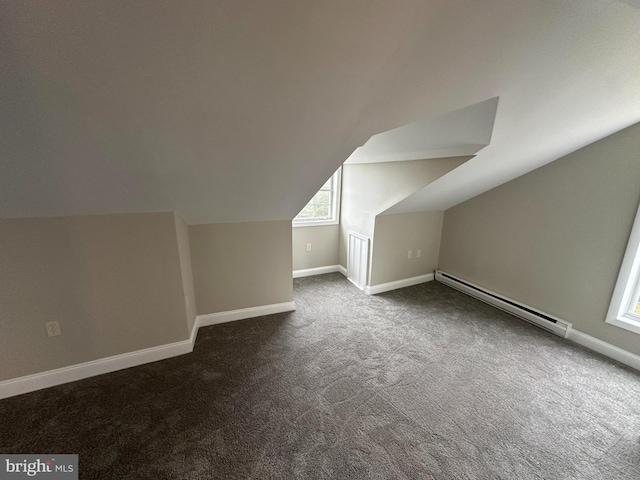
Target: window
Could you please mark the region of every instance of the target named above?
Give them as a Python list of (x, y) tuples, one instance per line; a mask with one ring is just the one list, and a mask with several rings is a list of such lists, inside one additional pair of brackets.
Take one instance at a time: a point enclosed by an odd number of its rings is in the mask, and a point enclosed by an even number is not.
[(306, 226), (336, 224), (338, 223), (339, 215), (340, 191), (341, 177), (341, 169), (339, 169), (325, 183), (298, 215), (293, 219), (293, 226)]
[(639, 207), (620, 271), (610, 306), (607, 315), (606, 322), (631, 331), (636, 333), (640, 333), (640, 207)]

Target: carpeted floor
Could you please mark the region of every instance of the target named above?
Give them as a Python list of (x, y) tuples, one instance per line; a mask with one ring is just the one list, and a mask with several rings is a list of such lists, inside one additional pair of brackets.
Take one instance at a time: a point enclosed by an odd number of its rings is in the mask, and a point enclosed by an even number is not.
[(192, 354), (0, 401), (0, 453), (79, 453), (81, 478), (120, 479), (295, 479), (625, 479), (640, 478), (640, 374), (435, 282), (369, 297), (357, 290), (338, 273), (295, 280), (296, 312), (202, 328)]

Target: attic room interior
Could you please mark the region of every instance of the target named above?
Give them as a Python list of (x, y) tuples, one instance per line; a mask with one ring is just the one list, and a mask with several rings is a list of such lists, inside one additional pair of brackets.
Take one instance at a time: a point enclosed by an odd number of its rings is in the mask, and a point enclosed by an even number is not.
[[(640, 478), (640, 118), (640, 2), (636, 0), (434, 0), (297, 2), (293, 1), (83, 2), (39, 1), (0, 3), (0, 473), (38, 459), (55, 463), (55, 456), (76, 455), (75, 478)], [(305, 206), (323, 201), (320, 215)]]

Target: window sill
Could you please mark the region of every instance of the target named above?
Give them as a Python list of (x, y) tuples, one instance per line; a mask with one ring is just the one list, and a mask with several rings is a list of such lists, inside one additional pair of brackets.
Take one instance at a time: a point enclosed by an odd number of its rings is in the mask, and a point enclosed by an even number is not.
[(310, 221), (303, 222), (305, 221), (292, 222), (292, 228), (305, 227), (325, 226), (332, 225), (338, 225), (339, 221), (331, 219), (333, 220)]
[(640, 321), (637, 320), (625, 315), (606, 319), (606, 323), (616, 326), (635, 333), (640, 334)]

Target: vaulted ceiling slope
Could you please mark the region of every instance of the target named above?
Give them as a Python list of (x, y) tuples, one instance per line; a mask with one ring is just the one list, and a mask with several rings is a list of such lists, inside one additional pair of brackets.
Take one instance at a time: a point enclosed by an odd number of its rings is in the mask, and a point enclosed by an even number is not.
[(124, 2), (44, 0), (0, 3), (0, 217), (176, 210), (192, 223), (254, 221), (291, 219), (333, 171), (374, 134), (500, 96), (491, 144), (470, 161), (435, 183), (414, 209), (437, 209), (449, 207), (640, 120), (640, 13), (636, 0), (473, 0), (303, 1), (288, 0), (156, 2), (151, 0)]
[(345, 162), (345, 164), (378, 163), (400, 161), (422, 160), (437, 158), (473, 155), (490, 143), (499, 98), (496, 97), (434, 118), (430, 117), (372, 136), (362, 147), (358, 147)]

